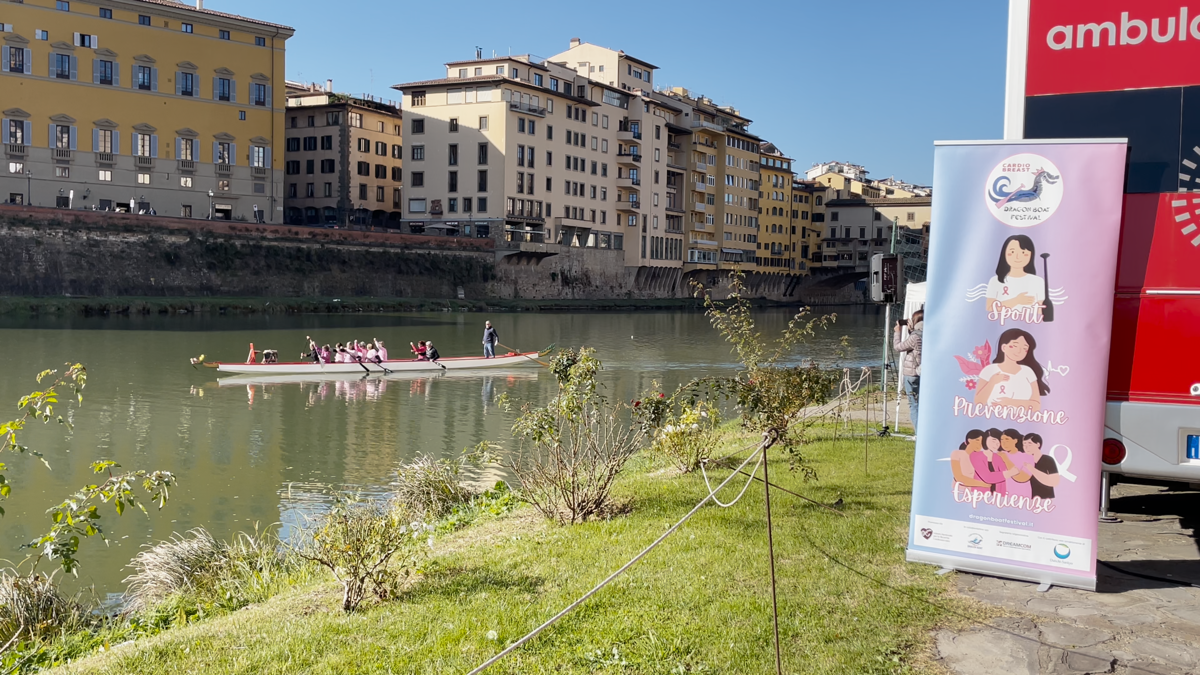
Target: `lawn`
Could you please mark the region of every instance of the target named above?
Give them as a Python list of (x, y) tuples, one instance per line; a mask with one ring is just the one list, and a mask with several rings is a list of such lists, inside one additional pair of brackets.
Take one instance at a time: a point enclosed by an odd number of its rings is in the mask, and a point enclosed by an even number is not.
[[(643, 454), (632, 462), (617, 488), (631, 508), (625, 516), (569, 527), (548, 524), (528, 509), (478, 523), (439, 540), (422, 576), (396, 601), (368, 605), (351, 616), (339, 611), (340, 588), (331, 582), (302, 588), (228, 615), (181, 627), (95, 655), (60, 671), (82, 673), (466, 673), (579, 597), (659, 536), (708, 493), (701, 475), (681, 475)], [(806, 483), (777, 455), (769, 465), (772, 482), (827, 504), (842, 498), (841, 516), (774, 489), (772, 504), (784, 673), (926, 673), (937, 666), (924, 660), (931, 627), (953, 624), (955, 618), (920, 598), (972, 612), (955, 599), (940, 597), (950, 583), (933, 568), (903, 562), (912, 471), (912, 442), (872, 438), (868, 473), (864, 473), (863, 439), (824, 439), (806, 448), (819, 479)], [(757, 482), (729, 509), (708, 505), (636, 566), (554, 626), (487, 671), (491, 673), (762, 673), (775, 672), (763, 486)], [(818, 547), (852, 568), (894, 587), (886, 588), (830, 560)], [(748, 439), (730, 434), (724, 454), (746, 445)], [(738, 478), (721, 495), (726, 502), (745, 484)], [(717, 469), (717, 481), (728, 475), (728, 469)]]

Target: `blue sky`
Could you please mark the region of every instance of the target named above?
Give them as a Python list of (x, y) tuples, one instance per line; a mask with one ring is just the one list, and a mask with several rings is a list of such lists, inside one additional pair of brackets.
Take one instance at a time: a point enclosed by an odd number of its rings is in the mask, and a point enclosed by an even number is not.
[(490, 53), (531, 53), (547, 57), (567, 49), (570, 37), (621, 50), (659, 66), (657, 86), (683, 86), (735, 107), (753, 120), (752, 132), (779, 145), (802, 169), (821, 161), (849, 161), (865, 165), (874, 178), (895, 177), (926, 184), (932, 180), (932, 141), (939, 139), (999, 138), (1002, 130), (1007, 3), (1003, 0), (824, 0), (788, 0), (769, 3), (691, 1), (614, 3), (506, 2), (401, 2), (377, 0), (206, 0), (206, 7), (290, 25), (298, 32), (288, 43), (287, 78), (309, 81), (334, 80), (337, 91), (399, 98), (391, 84), (442, 76), (444, 62), (472, 58), (477, 45)]

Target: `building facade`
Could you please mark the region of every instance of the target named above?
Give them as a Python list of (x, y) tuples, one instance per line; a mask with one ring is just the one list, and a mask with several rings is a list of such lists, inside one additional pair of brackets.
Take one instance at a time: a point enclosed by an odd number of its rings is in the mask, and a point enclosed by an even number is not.
[(799, 231), (797, 259), (797, 271), (802, 274), (811, 274), (825, 266), (821, 248), (825, 233), (826, 205), (831, 190), (813, 181), (795, 179), (792, 186), (793, 223), (799, 223)]
[(294, 32), (292, 28), (179, 3), (151, 0), (27, 0), (3, 5), (0, 39), (0, 90), (3, 94), (0, 139), (5, 155), (0, 172), (0, 198), (10, 202), (57, 207), (146, 212), (183, 217), (280, 221), (283, 214), (281, 153), (275, 151), (284, 136), (284, 89), (285, 42)]
[(784, 274), (795, 274), (805, 270), (804, 258), (800, 256), (799, 246), (801, 221), (799, 203), (793, 203), (798, 195), (793, 192), (794, 176), (792, 169), (792, 159), (787, 157), (772, 144), (766, 143), (760, 147), (760, 172), (761, 188), (759, 192), (760, 205), (758, 254), (757, 267), (761, 272)]
[[(906, 254), (914, 265), (925, 259), (928, 247), (928, 236), (932, 199), (927, 197), (908, 198), (852, 199), (834, 199), (827, 202), (827, 226), (822, 249), (823, 267), (834, 268), (840, 272), (865, 272), (869, 270), (870, 256), (876, 253), (887, 253), (891, 251), (893, 225), (899, 226), (896, 232), (898, 252)], [(905, 276), (912, 281), (914, 275), (910, 273)]]
[(403, 145), (402, 140), (403, 121), (399, 104), (332, 92), (332, 80), (323, 87), (288, 83), (285, 173), (285, 222), (298, 225), (347, 226), (366, 226), (402, 230)]

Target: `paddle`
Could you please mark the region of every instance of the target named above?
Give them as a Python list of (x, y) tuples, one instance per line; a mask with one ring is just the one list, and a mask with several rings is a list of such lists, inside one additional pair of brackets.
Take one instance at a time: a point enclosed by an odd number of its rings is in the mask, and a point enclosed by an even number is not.
[[(550, 364), (535, 358), (525, 355), (528, 359), (532, 360), (541, 365), (548, 367), (550, 366)], [(495, 343), (503, 348), (508, 350), (516, 354), (521, 354), (518, 351), (501, 343)]]

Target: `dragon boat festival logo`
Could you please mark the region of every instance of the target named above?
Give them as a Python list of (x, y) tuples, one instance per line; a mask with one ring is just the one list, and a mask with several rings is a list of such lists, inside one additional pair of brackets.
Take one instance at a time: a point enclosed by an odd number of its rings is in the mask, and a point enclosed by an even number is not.
[(1051, 217), (1061, 204), (1063, 193), (1063, 182), (1061, 174), (1053, 162), (1042, 156), (1030, 153), (1023, 153), (1009, 157), (996, 166), (988, 177), (985, 193), (985, 202), (990, 211), (1002, 222), (1013, 227), (1023, 228), (1035, 226)]

